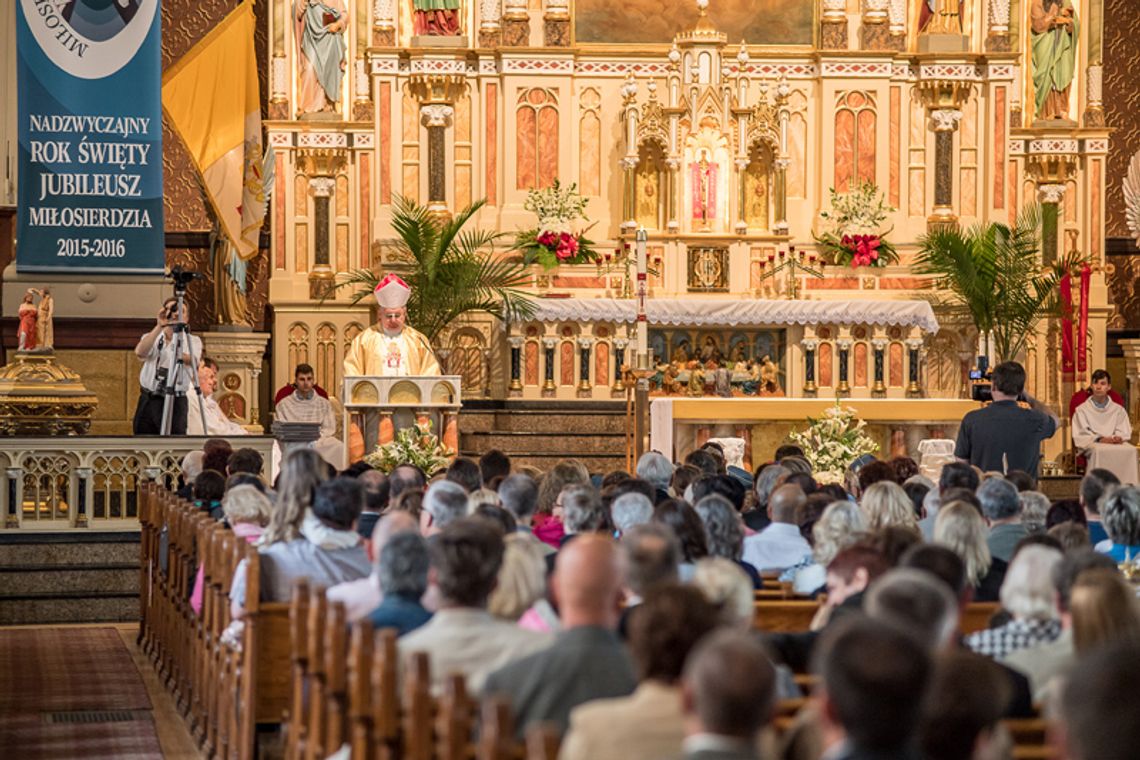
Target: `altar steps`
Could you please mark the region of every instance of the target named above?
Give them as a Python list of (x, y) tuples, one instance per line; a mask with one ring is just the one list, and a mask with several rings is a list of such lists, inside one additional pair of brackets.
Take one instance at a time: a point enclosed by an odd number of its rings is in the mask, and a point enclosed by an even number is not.
[(475, 458), (493, 447), (509, 455), (516, 466), (529, 465), (547, 471), (561, 459), (574, 458), (581, 460), (592, 473), (602, 473), (625, 468), (625, 402), (519, 401), (465, 401), (460, 418), (460, 454)]
[(36, 532), (21, 529), (15, 532), (0, 534), (0, 625), (82, 623), (134, 621), (138, 619), (139, 577), (139, 532), (62, 531)]

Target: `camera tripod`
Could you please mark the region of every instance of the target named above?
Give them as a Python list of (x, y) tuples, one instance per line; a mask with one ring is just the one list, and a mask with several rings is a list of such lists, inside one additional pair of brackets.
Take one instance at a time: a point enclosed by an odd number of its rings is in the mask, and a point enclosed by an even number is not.
[[(201, 396), (198, 369), (198, 358), (193, 355), (189, 326), (184, 320), (184, 298), (188, 283), (193, 278), (202, 276), (194, 272), (185, 273), (177, 266), (171, 273), (174, 280), (174, 293), (176, 301), (174, 308), (174, 322), (168, 324), (173, 332), (171, 357), (168, 361), (168, 366), (158, 368), (159, 375), (166, 377), (163, 387), (164, 399), (160, 430), (160, 435), (170, 436), (172, 428), (175, 398), (178, 394), (177, 388), (184, 374), (188, 373), (194, 392)], [(207, 431), (204, 405), (199, 402), (199, 412), (201, 419), (203, 432)], [(191, 356), (189, 364), (183, 360), (185, 355)]]

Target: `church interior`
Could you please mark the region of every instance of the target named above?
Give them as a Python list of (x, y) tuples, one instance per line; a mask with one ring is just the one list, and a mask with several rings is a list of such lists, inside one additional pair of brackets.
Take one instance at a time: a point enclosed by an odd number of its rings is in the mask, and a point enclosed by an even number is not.
[[(1026, 392), (1057, 418), (1057, 433), (1041, 440), (1036, 489), (1054, 503), (1080, 499), (1088, 462), (1073, 418), (1103, 369), (1129, 421), (1140, 412), (1140, 100), (1140, 5), (1134, 0), (675, 0), (163, 0), (160, 66), (169, 74), (231, 14), (252, 5), (261, 154), (254, 158), (265, 215), (248, 251), (236, 254), (184, 129), (165, 110), (161, 141), (164, 265), (201, 274), (184, 287), (188, 328), (212, 362), (212, 405), (265, 461), (268, 485), (307, 418), (279, 413), (303, 366), (332, 411), (317, 448), (335, 469), (383, 461), (399, 430), (426, 423), (448, 455), (475, 460), (494, 449), (537, 477), (572, 459), (592, 475), (637, 473), (647, 451), (679, 464), (714, 442), (753, 488), (775, 451), (847, 406), (879, 459), (942, 465), (995, 364), (1020, 362)], [(0, 211), (0, 674), (0, 746), (35, 748), (56, 737), (72, 756), (519, 758), (572, 757), (561, 734), (516, 741), (509, 704), (485, 701), (461, 677), (442, 695), (395, 684), (396, 639), (361, 632), (317, 589), (247, 610), (245, 634), (228, 609), (233, 571), (256, 554), (171, 491), (199, 437), (134, 437), (141, 344), (173, 287), (161, 274), (26, 271), (20, 267), (17, 76), (18, 0), (0, 18), (0, 139), (6, 148)], [(366, 371), (357, 351), (390, 309), (402, 307), (434, 370)], [(755, 594), (757, 630), (802, 631), (818, 606), (767, 574)], [(1005, 722), (1016, 758), (1064, 758), (1037, 715)], [(27, 303), (40, 303), (40, 338), (48, 352), (25, 352)], [(774, 705), (775, 734), (790, 730), (804, 699)], [(986, 628), (998, 599), (960, 619), (964, 635)], [(397, 304), (378, 297), (388, 275), (412, 286)], [(995, 255), (984, 272), (964, 265), (971, 244)], [(464, 259), (462, 275), (435, 275), (440, 254)], [(193, 612), (184, 597), (205, 577), (205, 607)], [(83, 699), (95, 682), (110, 682), (108, 699)], [(1130, 428), (1124, 443), (1135, 486), (1136, 458)], [(50, 663), (41, 685), (26, 663)], [(102, 664), (76, 653), (107, 651)], [(94, 711), (120, 711), (100, 724)]]

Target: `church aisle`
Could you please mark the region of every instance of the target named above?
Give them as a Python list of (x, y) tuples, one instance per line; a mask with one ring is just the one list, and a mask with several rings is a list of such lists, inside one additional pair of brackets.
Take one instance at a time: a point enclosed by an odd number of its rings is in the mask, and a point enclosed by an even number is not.
[(114, 626), (100, 625), (0, 628), (0, 743), (6, 755), (25, 759), (69, 757), (100, 758), (201, 758), (182, 719), (135, 642), (137, 624), (124, 624)]

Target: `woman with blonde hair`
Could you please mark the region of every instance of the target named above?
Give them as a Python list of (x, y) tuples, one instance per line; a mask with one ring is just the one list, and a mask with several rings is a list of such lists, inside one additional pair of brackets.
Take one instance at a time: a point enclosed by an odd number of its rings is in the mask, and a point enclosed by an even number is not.
[(515, 623), (536, 602), (545, 597), (546, 589), (546, 570), (545, 553), (540, 543), (531, 536), (523, 533), (513, 533), (505, 537), (503, 560), (497, 576), (497, 584), (489, 599), (488, 610), (493, 616)]
[(866, 519), (866, 527), (869, 532), (874, 532), (889, 525), (899, 526), (919, 531), (918, 522), (912, 501), (901, 486), (894, 482), (884, 480), (872, 484), (864, 491), (860, 500), (860, 507)]
[(992, 557), (987, 543), (988, 531), (985, 522), (977, 508), (964, 501), (951, 501), (940, 508), (936, 517), (933, 537), (934, 543), (948, 547), (961, 558), (966, 567), (968, 582), (975, 588), (974, 601), (997, 601), (1008, 564), (1002, 560)]
[[(228, 490), (223, 497), (221, 505), (226, 520), (235, 536), (243, 539), (248, 543), (254, 543), (261, 537), (272, 510), (272, 505), (267, 496), (253, 485), (238, 485)], [(203, 602), (204, 584), (204, 564), (199, 564), (197, 576), (191, 598), (191, 605), (195, 612), (200, 614)]]
[(279, 542), (290, 542), (300, 537), (302, 524), (312, 504), (316, 487), (327, 479), (327, 467), (316, 450), (305, 448), (291, 450), (283, 459), (279, 476), (276, 503), (267, 527), (259, 543), (264, 546)]
[(1069, 609), (1072, 617), (1073, 644), (1078, 657), (1100, 646), (1123, 641), (1140, 642), (1140, 605), (1131, 586), (1126, 582), (1118, 571), (1107, 568), (1092, 568), (1080, 573), (1071, 590)]

